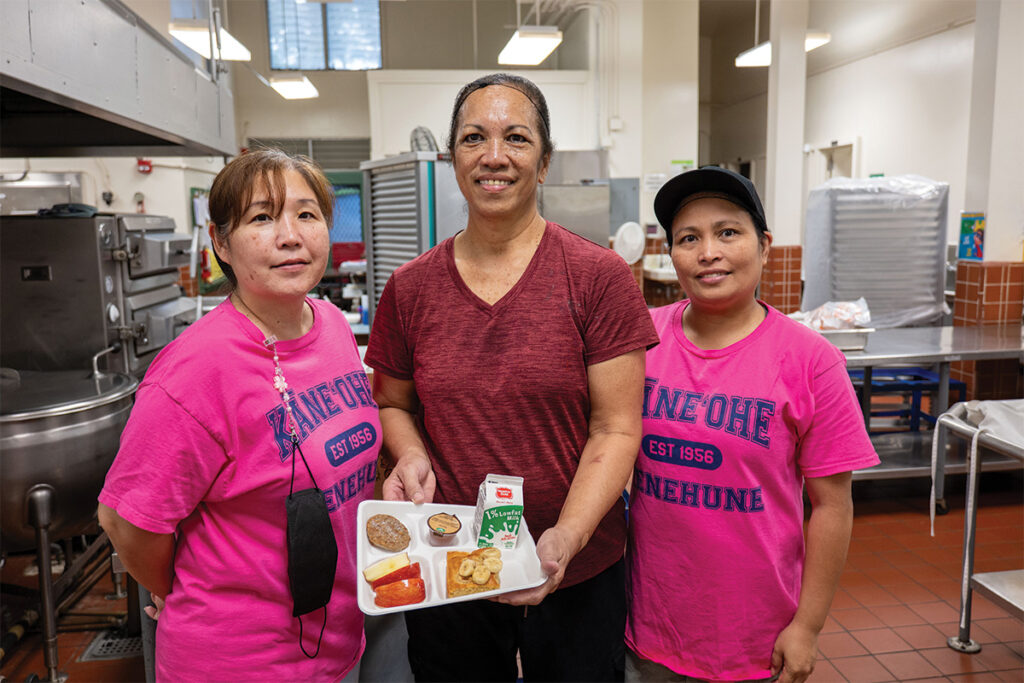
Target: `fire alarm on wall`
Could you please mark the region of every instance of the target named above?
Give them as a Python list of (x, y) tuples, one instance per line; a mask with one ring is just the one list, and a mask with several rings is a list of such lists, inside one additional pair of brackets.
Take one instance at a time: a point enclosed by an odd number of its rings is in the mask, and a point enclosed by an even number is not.
[(139, 158), (137, 161), (137, 169), (140, 173), (147, 174), (151, 173), (152, 169), (152, 160)]

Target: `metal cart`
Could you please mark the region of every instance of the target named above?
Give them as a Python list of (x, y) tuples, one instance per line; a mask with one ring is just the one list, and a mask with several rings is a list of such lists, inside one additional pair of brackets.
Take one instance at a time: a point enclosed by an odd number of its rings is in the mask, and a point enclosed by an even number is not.
[[(958, 403), (938, 418), (935, 437), (938, 450), (944, 450), (948, 432), (971, 441), (971, 446), (968, 458), (968, 472), (966, 490), (960, 619), (958, 635), (947, 639), (949, 648), (966, 653), (977, 653), (982, 646), (970, 638), (972, 595), (976, 591), (1019, 618), (1024, 618), (1024, 569), (974, 574), (974, 557), (977, 511), (978, 476), (980, 471), (979, 445), (1000, 454), (1024, 461), (1024, 439), (1017, 430), (1002, 431), (988, 428), (983, 422), (978, 426), (968, 419), (968, 403)], [(1016, 424), (1024, 424), (1024, 400), (972, 402), (986, 404), (998, 404), (1014, 418), (1019, 415), (1022, 420)]]
[[(1024, 343), (1022, 326), (1018, 324), (880, 329), (869, 333), (864, 349), (844, 351), (849, 369), (862, 369), (861, 400), (866, 423), (870, 412), (874, 368), (937, 365), (938, 382), (930, 413), (937, 416), (945, 412), (949, 405), (950, 367), (952, 362), (1012, 358), (1024, 361)], [(928, 457), (935, 432), (930, 429), (916, 432), (895, 432), (873, 436), (872, 442), (881, 459), (880, 466), (854, 472), (853, 479), (883, 479), (907, 477), (925, 477), (929, 476)], [(938, 451), (939, 465), (934, 475), (937, 498), (933, 506), (943, 515), (946, 511), (944, 478), (946, 474), (965, 473), (967, 469), (963, 457), (957, 452), (947, 453), (945, 448)], [(1022, 464), (1018, 459), (1000, 454), (985, 459), (985, 471), (1021, 468)]]

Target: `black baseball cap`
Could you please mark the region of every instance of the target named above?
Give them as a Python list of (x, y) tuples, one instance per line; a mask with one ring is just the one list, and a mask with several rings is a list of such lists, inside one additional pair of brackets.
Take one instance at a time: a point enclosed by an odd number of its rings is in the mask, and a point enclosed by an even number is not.
[(677, 175), (666, 182), (659, 190), (654, 200), (654, 211), (670, 242), (673, 219), (682, 207), (697, 195), (717, 197), (728, 200), (747, 211), (760, 234), (768, 231), (764, 210), (754, 185), (749, 179), (730, 170), (715, 166), (706, 166)]

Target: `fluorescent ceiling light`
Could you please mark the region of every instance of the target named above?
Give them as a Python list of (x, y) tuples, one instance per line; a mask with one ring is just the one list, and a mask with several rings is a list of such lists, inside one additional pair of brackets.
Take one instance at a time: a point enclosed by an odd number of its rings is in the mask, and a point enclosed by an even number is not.
[(830, 42), (831, 38), (830, 34), (826, 32), (816, 31), (807, 31), (805, 38), (805, 52), (809, 52)]
[(538, 65), (545, 60), (558, 45), (562, 42), (563, 34), (556, 26), (521, 26), (515, 32), (498, 56), (498, 64), (511, 65)]
[(735, 67), (761, 67), (770, 65), (772, 54), (770, 41), (766, 41), (739, 54), (735, 59)]
[(272, 78), (270, 80), (270, 84), (280, 95), (286, 99), (303, 99), (316, 98), (319, 94), (317, 89), (306, 76)]
[[(735, 67), (762, 67), (771, 65), (772, 55), (771, 41), (766, 41), (739, 54), (735, 59)], [(826, 32), (814, 31), (807, 31), (805, 38), (805, 52), (808, 52), (830, 42), (830, 34)]]
[[(169, 24), (169, 31), (172, 36), (205, 58), (211, 58), (211, 44), (209, 26), (205, 20), (175, 20)], [(251, 60), (251, 53), (244, 45), (221, 27), (219, 34), (220, 38), (220, 60), (243, 61), (247, 62)]]

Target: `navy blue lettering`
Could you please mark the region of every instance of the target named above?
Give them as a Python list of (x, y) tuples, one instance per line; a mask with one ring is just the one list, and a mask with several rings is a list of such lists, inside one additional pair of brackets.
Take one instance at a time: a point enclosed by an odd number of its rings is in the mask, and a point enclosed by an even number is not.
[(267, 420), (274, 432), (274, 439), (278, 446), (279, 450), (279, 457), (283, 463), (291, 453), (291, 438), (287, 431), (284, 407), (279, 405), (266, 413)]
[(644, 473), (645, 481), (644, 488), (646, 494), (660, 499), (660, 477), (655, 476), (648, 473)]
[(365, 373), (361, 371), (357, 371), (345, 375), (345, 380), (351, 388), (359, 402), (364, 407), (370, 407), (375, 405), (372, 399)]
[(654, 388), (657, 384), (657, 380), (649, 377), (645, 377), (644, 396), (642, 417), (649, 417), (650, 413), (649, 407), (652, 393)]
[(770, 438), (768, 434), (770, 419), (774, 414), (775, 406), (774, 402), (762, 399), (755, 400), (755, 412), (753, 432), (750, 438), (753, 443), (768, 448), (770, 445)]
[(315, 392), (315, 388), (299, 394), (299, 397), (315, 424), (317, 426), (327, 419), (328, 415), (325, 407), (321, 405)]
[(677, 390), (671, 390), (665, 386), (658, 389), (658, 397), (652, 417), (655, 419), (673, 419), (675, 414), (676, 408), (684, 392)]
[(329, 512), (333, 512), (339, 509), (347, 500), (360, 495), (366, 486), (372, 486), (376, 476), (376, 461), (372, 461), (359, 468), (358, 472), (341, 479), (324, 491), (325, 502)]
[(664, 478), (664, 490), (662, 500), (669, 502), (678, 502), (676, 495), (676, 488), (680, 483), (670, 478)]
[(723, 459), (721, 451), (715, 445), (654, 435), (648, 435), (643, 437), (641, 448), (648, 457), (655, 461), (707, 470), (717, 469), (721, 464)]
[(724, 423), (726, 415), (728, 401), (726, 396), (722, 394), (714, 394), (708, 399), (709, 403), (705, 415), (705, 422), (707, 426), (713, 429), (721, 429)]
[(352, 391), (345, 382), (345, 378), (341, 377), (336, 377), (333, 382), (333, 388), (334, 390), (346, 405), (348, 408), (352, 409), (356, 408), (358, 404), (355, 396)]
[(358, 372), (358, 378), (367, 393), (370, 402), (370, 406), (374, 407), (378, 407), (372, 397), (372, 388), (369, 382), (369, 380), (365, 372)]
[(328, 416), (333, 416), (340, 413), (341, 409), (334, 401), (330, 394), (330, 386), (325, 382), (317, 385), (312, 391), (315, 391), (318, 398), (325, 407)]
[(749, 439), (751, 411), (755, 399), (739, 397), (730, 397), (730, 410), (725, 429), (729, 433), (733, 434), (745, 439)]
[(721, 506), (723, 488), (717, 486), (703, 485), (703, 507), (710, 509), (719, 509)]
[(696, 419), (696, 408), (703, 398), (703, 394), (696, 392), (686, 392), (681, 412), (678, 417), (679, 422), (694, 423)]
[(325, 451), (328, 461), (332, 466), (337, 467), (370, 448), (377, 442), (378, 436), (375, 427), (368, 422), (362, 422), (336, 436), (325, 443)]
[(318, 425), (311, 420), (298, 406), (298, 402), (293, 399), (289, 403), (293, 419), (298, 428), (300, 439), (305, 440), (308, 436)]
[[(360, 403), (367, 407), (377, 407), (372, 398), (369, 383), (364, 372), (355, 371), (329, 381), (321, 382), (305, 390), (292, 392), (288, 405), (291, 409), (292, 422), (287, 419), (284, 407), (278, 403), (264, 414), (268, 424), (272, 428), (274, 440), (278, 447), (278, 455), (283, 463), (291, 454), (291, 430), (293, 422), (300, 443), (304, 442), (314, 431), (344, 411), (344, 407), (337, 401), (338, 396), (349, 409), (359, 408)], [(346, 445), (336, 443), (328, 448), (328, 458), (340, 463), (365, 450), (364, 440), (356, 438), (359, 443), (352, 442)], [(376, 431), (371, 429), (375, 441), (377, 438)]]
[(339, 508), (344, 501), (344, 492), (339, 490), (337, 483), (324, 491), (324, 495), (326, 506), (329, 512), (333, 512)]
[(717, 430), (722, 429), (728, 433), (766, 448), (770, 448), (770, 435), (771, 421), (775, 414), (775, 403), (762, 398), (713, 394), (709, 395), (680, 388), (660, 385), (656, 378), (646, 377), (644, 389), (643, 418), (670, 420), (691, 424), (702, 418), (707, 427)]
[(680, 490), (679, 503), (693, 507), (699, 507), (700, 484), (681, 481), (679, 483)]
[(726, 498), (724, 510), (738, 510), (743, 512), (747, 512), (747, 506), (746, 499), (747, 489), (742, 488), (736, 489), (729, 487), (726, 490)]
[(758, 487), (748, 489), (717, 486), (673, 479), (668, 477), (660, 477), (634, 467), (632, 492), (634, 496), (645, 496), (667, 503), (711, 510), (717, 510), (750, 513), (765, 511), (762, 489)]

